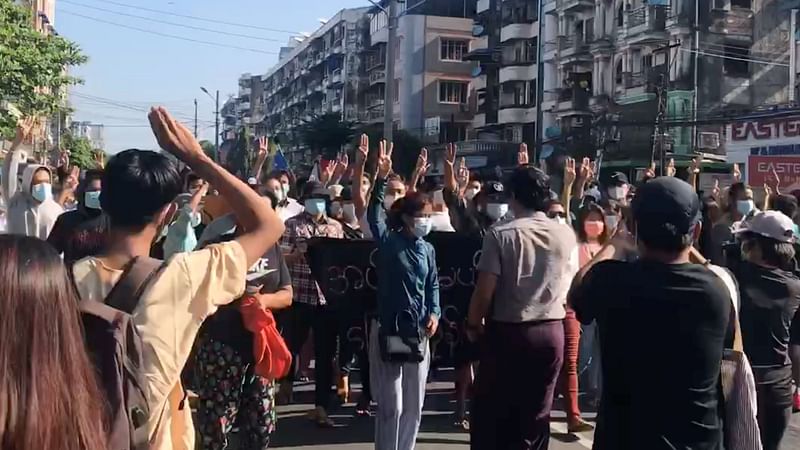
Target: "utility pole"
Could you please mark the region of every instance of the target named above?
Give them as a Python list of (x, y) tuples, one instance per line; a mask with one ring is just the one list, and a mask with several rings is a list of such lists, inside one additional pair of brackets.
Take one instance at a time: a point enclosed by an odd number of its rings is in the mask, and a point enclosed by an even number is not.
[(667, 133), (665, 124), (667, 111), (667, 101), (670, 78), (670, 54), (672, 48), (676, 48), (681, 46), (680, 40), (677, 43), (664, 46), (654, 49), (653, 53), (665, 51), (665, 59), (664, 70), (661, 75), (657, 89), (658, 110), (657, 111), (655, 132), (651, 157), (651, 162), (654, 162), (656, 153), (658, 150), (659, 158), (659, 170), (661, 177), (666, 174)]
[(388, 17), (387, 21), (388, 31), (388, 39), (386, 53), (386, 61), (385, 65), (386, 75), (384, 107), (385, 112), (384, 119), (384, 131), (383, 136), (385, 140), (392, 141), (393, 135), (394, 102), (395, 92), (395, 67), (396, 55), (395, 48), (398, 40), (397, 33), (398, 20), (397, 5), (397, 0), (389, 0)]
[(216, 90), (215, 111), (215, 149), (214, 160), (219, 163), (219, 158), (220, 150), (219, 143), (220, 134), (219, 127), (220, 129), (219, 107), (219, 90)]
[(194, 137), (197, 138), (198, 136), (198, 102), (196, 98), (194, 100)]

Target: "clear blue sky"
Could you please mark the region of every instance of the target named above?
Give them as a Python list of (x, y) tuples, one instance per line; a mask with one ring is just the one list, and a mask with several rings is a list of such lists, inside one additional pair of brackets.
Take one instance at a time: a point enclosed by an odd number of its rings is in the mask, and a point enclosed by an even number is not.
[[(74, 119), (107, 124), (105, 135), (107, 151), (114, 153), (127, 148), (155, 148), (155, 142), (148, 127), (145, 110), (151, 105), (160, 104), (177, 113), (186, 124), (193, 122), (193, 98), (199, 101), (199, 138), (213, 140), (213, 101), (200, 91), (201, 85), (213, 92), (220, 89), (221, 104), (231, 94), (238, 94), (237, 80), (242, 73), (264, 73), (277, 62), (277, 54), (266, 54), (183, 41), (124, 28), (74, 15), (78, 14), (117, 24), (198, 40), (249, 48), (266, 52), (276, 52), (290, 40), (291, 34), (194, 20), (119, 5), (100, 0), (56, 0), (55, 26), (59, 34), (77, 43), (89, 57), (88, 63), (71, 72), (85, 80), (85, 84), (74, 87), (70, 100), (75, 110)], [(330, 17), (343, 8), (369, 6), (368, 0), (112, 0), (117, 3), (240, 24), (298, 32), (312, 32), (321, 25), (317, 19)], [(205, 29), (195, 30), (116, 14), (91, 8), (87, 6)], [(218, 34), (213, 31), (242, 34), (281, 41), (276, 42)]]

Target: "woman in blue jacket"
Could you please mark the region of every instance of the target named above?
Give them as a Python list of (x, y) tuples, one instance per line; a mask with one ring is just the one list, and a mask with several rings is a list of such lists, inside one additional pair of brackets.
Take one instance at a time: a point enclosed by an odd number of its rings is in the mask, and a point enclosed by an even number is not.
[[(384, 211), (384, 189), (387, 177), (392, 172), (391, 151), (387, 153), (383, 142), (380, 151), (377, 181), (367, 213), (370, 228), (378, 246), (378, 319), (371, 329), (369, 351), (372, 390), (379, 405), (376, 423), (375, 445), (379, 450), (413, 450), (420, 424), (430, 357), (429, 338), (435, 334), (440, 316), (438, 275), (434, 247), (423, 239), (431, 230), (431, 204), (425, 196), (414, 193), (395, 201), (388, 212)], [(412, 353), (406, 357), (394, 344), (400, 343)]]

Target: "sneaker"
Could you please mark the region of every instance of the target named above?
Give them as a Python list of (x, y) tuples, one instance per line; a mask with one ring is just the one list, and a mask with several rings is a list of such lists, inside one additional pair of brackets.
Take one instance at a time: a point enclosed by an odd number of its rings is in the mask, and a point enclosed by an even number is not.
[(568, 420), (568, 432), (572, 434), (573, 433), (578, 433), (592, 431), (595, 427), (578, 416), (577, 418)]

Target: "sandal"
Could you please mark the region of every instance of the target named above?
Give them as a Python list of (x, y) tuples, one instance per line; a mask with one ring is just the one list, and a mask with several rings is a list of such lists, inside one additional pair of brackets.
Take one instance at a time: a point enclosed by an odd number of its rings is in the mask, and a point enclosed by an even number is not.
[(577, 417), (568, 421), (568, 432), (572, 434), (574, 433), (578, 433), (592, 431), (594, 428), (594, 426), (581, 418)]

